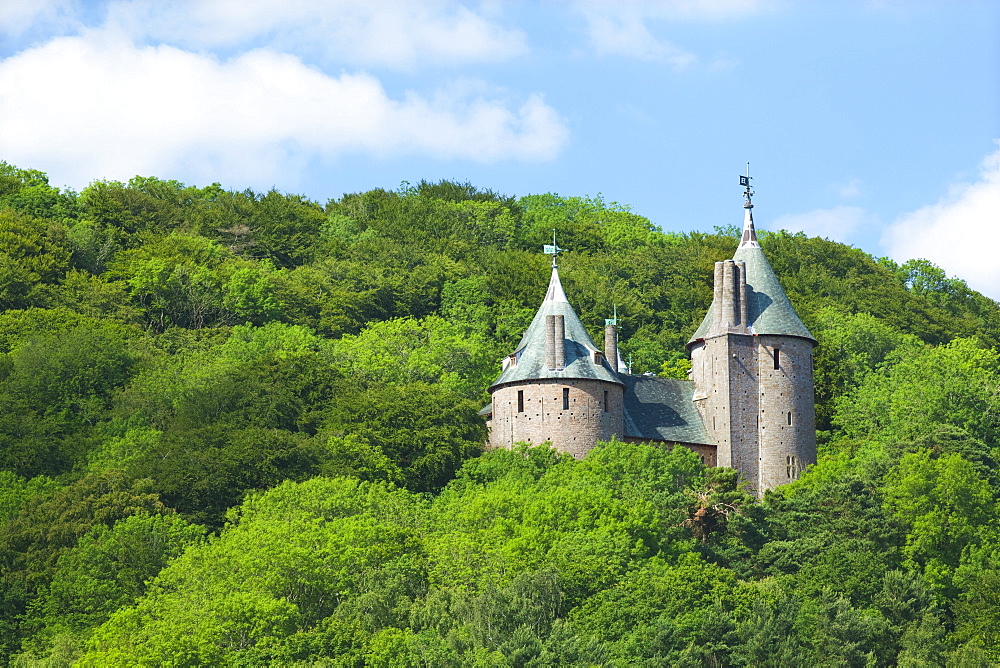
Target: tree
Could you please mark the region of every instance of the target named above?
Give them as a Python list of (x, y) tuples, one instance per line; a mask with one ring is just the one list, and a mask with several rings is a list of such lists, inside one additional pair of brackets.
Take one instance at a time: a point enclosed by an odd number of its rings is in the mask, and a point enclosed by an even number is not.
[(909, 563), (922, 569), (931, 584), (942, 589), (949, 596), (954, 596), (952, 576), (964, 549), (980, 542), (992, 519), (997, 516), (997, 507), (989, 484), (977, 474), (975, 466), (956, 453), (946, 453), (934, 458), (928, 450), (920, 450), (903, 456), (895, 470), (891, 471), (885, 482), (886, 508), (906, 527), (907, 535), (903, 551)]
[(1000, 436), (1000, 357), (996, 351), (983, 347), (973, 339), (957, 339), (946, 345), (898, 355), (878, 373), (868, 375), (857, 389), (839, 399), (833, 422), (849, 437), (871, 437), (884, 442), (888, 440), (906, 441), (927, 434), (940, 424), (949, 424), (964, 429), (975, 437), (994, 443)]
[(284, 638), (322, 625), (329, 631), (337, 622), (323, 622), (336, 613), (341, 620), (363, 617), (364, 604), (345, 616), (339, 609), (352, 601), (374, 602), (384, 594), (406, 597), (420, 591), (423, 561), (414, 524), (422, 503), (410, 493), (379, 484), (360, 483), (354, 480), (317, 478), (300, 484), (287, 483), (249, 499), (230, 515), (231, 522), (216, 540), (192, 547), (166, 567), (135, 606), (118, 610), (93, 636), (80, 665), (119, 665), (140, 662), (184, 661), (190, 663), (221, 663), (266, 656), (270, 647), (277, 653)]
[(355, 336), (345, 335), (333, 344), (331, 352), (337, 364), (346, 375), (372, 383), (410, 383), (415, 382), (440, 383), (445, 389), (470, 398), (480, 398), (499, 370), (495, 361), (499, 356), (497, 349), (483, 336), (469, 333), (463, 328), (434, 315), (419, 320), (410, 318), (374, 323)]
[(65, 228), (55, 222), (28, 217), (9, 209), (0, 208), (0, 305), (3, 309), (20, 308), (36, 305), (41, 284), (57, 283), (70, 268), (71, 251)]
[(6, 655), (19, 645), (22, 633), (12, 622), (24, 613), (29, 602), (48, 585), (58, 571), (58, 562), (61, 555), (74, 547), (79, 539), (97, 525), (111, 526), (120, 519), (137, 514), (167, 514), (171, 513), (151, 491), (148, 480), (135, 480), (118, 470), (86, 475), (66, 486), (53, 489), (42, 488), (0, 527), (0, 577), (5, 626), (0, 648)]
[(110, 614), (125, 605), (131, 604), (145, 592), (147, 583), (171, 560), (204, 535), (204, 529), (172, 515), (137, 514), (120, 519), (111, 526), (100, 524), (93, 527), (70, 549), (61, 553), (57, 561), (53, 578), (29, 607), (24, 625), (29, 629), (35, 629), (34, 635), (26, 644), (38, 651), (47, 651), (60, 634), (83, 635), (106, 620)]

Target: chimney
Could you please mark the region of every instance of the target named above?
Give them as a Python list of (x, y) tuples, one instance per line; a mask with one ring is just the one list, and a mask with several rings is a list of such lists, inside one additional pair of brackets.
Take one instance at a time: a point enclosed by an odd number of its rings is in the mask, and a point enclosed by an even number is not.
[(619, 372), (618, 363), (618, 339), (616, 325), (612, 323), (608, 323), (605, 327), (604, 346), (604, 351), (605, 357), (609, 363), (613, 371)]
[(546, 367), (551, 370), (562, 370), (565, 365), (565, 331), (564, 324), (565, 320), (563, 315), (546, 315)]
[(739, 304), (738, 314), (740, 327), (744, 328), (748, 327), (747, 287), (746, 289), (746, 265), (744, 261), (736, 261), (735, 264), (738, 274), (737, 297)]
[(735, 291), (736, 285), (735, 267), (732, 260), (726, 260), (723, 264), (723, 320), (721, 324), (723, 331), (726, 331), (735, 325), (738, 315)]
[(711, 330), (715, 333), (725, 331), (724, 314), (724, 298), (723, 294), (724, 274), (724, 262), (720, 261), (715, 263), (714, 280), (713, 321)]

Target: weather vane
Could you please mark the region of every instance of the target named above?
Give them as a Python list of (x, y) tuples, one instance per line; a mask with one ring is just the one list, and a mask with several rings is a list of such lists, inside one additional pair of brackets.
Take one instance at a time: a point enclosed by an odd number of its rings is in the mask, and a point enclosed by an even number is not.
[(747, 161), (747, 171), (746, 176), (740, 176), (740, 185), (745, 187), (744, 193), (745, 201), (744, 208), (753, 209), (751, 198), (754, 193), (751, 186), (750, 167), (750, 163)]
[(556, 241), (556, 230), (553, 228), (553, 241), (551, 245), (543, 245), (544, 253), (552, 255), (552, 264), (553, 268), (557, 267), (557, 256), (559, 252), (565, 250), (557, 246)]
[(617, 304), (614, 304), (614, 314), (612, 319), (605, 319), (605, 326), (611, 325), (618, 326), (617, 309)]

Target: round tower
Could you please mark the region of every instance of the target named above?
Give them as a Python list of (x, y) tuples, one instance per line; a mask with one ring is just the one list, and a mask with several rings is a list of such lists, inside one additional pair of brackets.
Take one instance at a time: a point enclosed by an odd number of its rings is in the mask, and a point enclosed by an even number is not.
[(716, 441), (718, 466), (733, 466), (758, 494), (797, 478), (807, 466), (816, 462), (813, 351), (816, 342), (795, 312), (760, 247), (753, 224), (750, 179), (749, 175), (740, 179), (745, 188), (744, 223), (740, 244), (732, 259), (716, 263), (713, 304), (688, 346), (692, 361), (693, 398), (708, 433)]
[(515, 351), (505, 358), (501, 374), (490, 388), (491, 398), (487, 423), (491, 446), (508, 448), (521, 441), (536, 445), (550, 440), (556, 449), (567, 452), (578, 458), (582, 457), (599, 442), (623, 433), (624, 413), (624, 385), (613, 371), (603, 353), (596, 347), (567, 300), (560, 281), (557, 268), (553, 262), (552, 274), (546, 297)]

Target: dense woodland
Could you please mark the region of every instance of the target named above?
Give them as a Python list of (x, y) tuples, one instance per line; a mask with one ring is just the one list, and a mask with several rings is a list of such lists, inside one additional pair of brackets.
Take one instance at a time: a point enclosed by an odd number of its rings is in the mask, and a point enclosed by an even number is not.
[(799, 480), (757, 501), (740, 488), (731, 470), (706, 468), (687, 450), (610, 442), (578, 462), (545, 448), (483, 452), (485, 390), (538, 307), (550, 274), (541, 247), (557, 231), (565, 291), (594, 336), (617, 304), (624, 352), (639, 372), (685, 377), (684, 344), (711, 303), (712, 262), (733, 255), (738, 230), (724, 225), (715, 234), (664, 232), (626, 207), (597, 198), (530, 195), (518, 198), (447, 181), (351, 194), (320, 204), (301, 197), (137, 177), (127, 183), (96, 181), (79, 193), (52, 187), (43, 173), (0, 163), (0, 657), (14, 666), (221, 665), (419, 666), (985, 666), (1000, 663), (1000, 307), (926, 261), (894, 262), (827, 240), (783, 233), (762, 234), (762, 245), (800, 316), (820, 342), (816, 362), (820, 462)]

